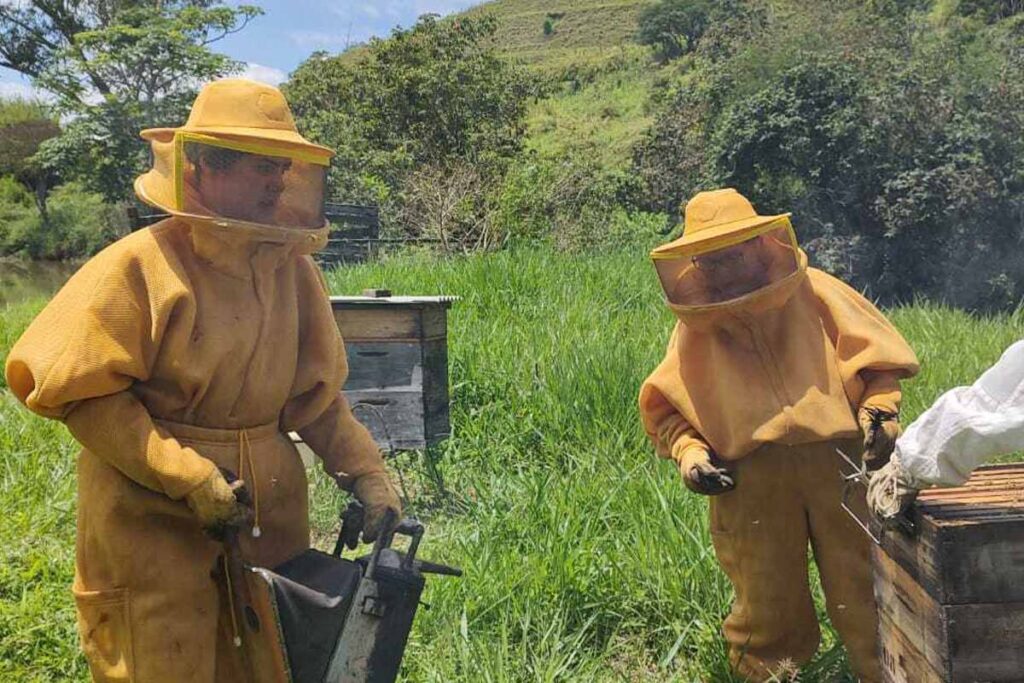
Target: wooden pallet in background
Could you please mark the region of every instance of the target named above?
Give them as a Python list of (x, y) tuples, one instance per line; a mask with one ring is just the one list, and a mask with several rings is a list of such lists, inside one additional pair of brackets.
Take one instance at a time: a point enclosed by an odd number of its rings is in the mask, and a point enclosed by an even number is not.
[(324, 216), (332, 224), (327, 246), (316, 254), (317, 261), (327, 267), (341, 264), (362, 263), (372, 259), (378, 250), (380, 243), (380, 232), (379, 211), (377, 206), (369, 206), (328, 202), (325, 206)]
[[(348, 204), (333, 202), (325, 203), (324, 215), (331, 225), (327, 246), (314, 256), (322, 266), (328, 267), (343, 264), (362, 263), (372, 259), (376, 254), (381, 243), (380, 233), (379, 212), (377, 206)], [(130, 205), (127, 209), (128, 220), (133, 232), (169, 217), (169, 213), (157, 212), (148, 207), (143, 214), (136, 205)]]

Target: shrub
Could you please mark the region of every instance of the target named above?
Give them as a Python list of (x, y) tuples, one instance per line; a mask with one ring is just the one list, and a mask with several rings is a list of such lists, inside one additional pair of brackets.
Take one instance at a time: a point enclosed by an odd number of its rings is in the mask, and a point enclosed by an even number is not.
[(396, 30), (389, 39), (373, 39), (361, 52), (331, 57), (319, 52), (301, 65), (284, 87), (301, 129), (313, 139), (339, 151), (330, 176), (330, 190), (335, 196), (359, 200), (401, 201), (396, 196), (409, 174), (422, 166), (470, 163), (485, 175), (497, 172), (520, 150), (527, 100), (534, 88), (525, 72), (498, 57), (493, 41), (497, 21), (492, 17), (440, 20), (427, 15), (409, 30)]
[(408, 235), (438, 240), (444, 251), (467, 251), (495, 246), (483, 202), (485, 191), (484, 177), (476, 166), (465, 163), (454, 162), (447, 164), (428, 164), (409, 174), (403, 182), (395, 211), (395, 221)]
[(737, 187), (763, 212), (794, 211), (798, 234), (815, 262), (888, 301), (905, 301), (921, 294), (976, 308), (1012, 306), (1024, 298), (1024, 266), (1014, 257), (1024, 214), (1024, 85), (1014, 75), (1024, 70), (1024, 42), (1012, 19), (983, 28), (974, 19), (952, 19), (938, 31), (913, 11), (883, 16), (855, 7), (828, 23), (807, 12), (784, 20), (758, 16), (774, 39), (770, 46), (746, 38), (754, 30), (737, 30), (743, 41), (710, 54), (702, 44), (692, 65), (662, 97), (663, 105), (651, 130), (635, 151), (634, 166), (648, 190), (644, 204), (647, 209), (672, 212), (697, 191), (722, 186)]
[(511, 166), (502, 183), (489, 197), (489, 228), (497, 241), (515, 243), (549, 241), (562, 248), (573, 249), (608, 246), (621, 243), (631, 233), (645, 241), (651, 234), (651, 225), (663, 226), (665, 222), (663, 215), (641, 214), (637, 212), (637, 196), (641, 187), (635, 175), (628, 171), (603, 168), (593, 161), (580, 156), (570, 155), (558, 158), (544, 158), (534, 154), (527, 154)]
[(22, 252), (27, 250), (26, 238), (32, 233), (32, 227), (39, 225), (40, 221), (32, 197), (23, 185), (10, 176), (0, 176), (0, 256)]
[(106, 204), (100, 195), (88, 192), (79, 183), (69, 183), (57, 187), (49, 194), (49, 221), (44, 223), (30, 195), (20, 184), (8, 177), (0, 177), (0, 256), (18, 255), (46, 259), (65, 259), (92, 255), (127, 231), (121, 207)]

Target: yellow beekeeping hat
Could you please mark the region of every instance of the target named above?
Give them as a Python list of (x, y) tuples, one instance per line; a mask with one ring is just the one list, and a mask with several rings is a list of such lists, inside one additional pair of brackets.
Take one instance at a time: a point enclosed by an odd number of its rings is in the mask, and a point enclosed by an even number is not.
[(288, 157), (325, 169), (334, 153), (331, 149), (312, 143), (299, 134), (288, 104), (280, 90), (269, 85), (245, 79), (224, 79), (212, 82), (203, 87), (193, 104), (189, 117), (184, 127), (143, 129), (140, 136), (151, 143), (153, 154), (153, 167), (135, 180), (136, 193), (142, 201), (175, 214), (182, 214), (187, 193), (183, 169), (183, 145), (188, 142), (202, 142), (249, 153)]
[(774, 215), (759, 215), (747, 198), (731, 187), (698, 193), (686, 204), (684, 212), (684, 233), (682, 237), (655, 249), (652, 254), (655, 258), (683, 251), (702, 251), (704, 247), (710, 247), (734, 240), (740, 236), (789, 217), (790, 213)]
[(330, 149), (310, 142), (298, 133), (291, 111), (282, 93), (276, 87), (245, 79), (224, 79), (210, 83), (203, 87), (192, 107), (189, 118), (184, 126), (176, 128), (157, 128), (142, 130), (141, 135), (145, 140), (168, 141), (179, 131), (206, 135), (281, 143), (329, 158), (335, 153)]

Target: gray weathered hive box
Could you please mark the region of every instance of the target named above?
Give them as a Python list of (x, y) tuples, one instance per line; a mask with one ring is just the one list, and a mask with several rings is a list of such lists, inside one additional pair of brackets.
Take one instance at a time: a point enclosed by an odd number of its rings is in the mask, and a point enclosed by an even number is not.
[(980, 468), (963, 487), (922, 491), (912, 515), (918, 531), (913, 537), (887, 530), (881, 537), (881, 547), (874, 547), (875, 592), (880, 614), (880, 646), (884, 681), (901, 683), (1024, 682), (1024, 465), (999, 465)]
[(456, 298), (441, 296), (335, 296), (330, 299), (335, 318), (345, 342), (350, 374), (344, 388), (355, 415), (369, 430), (384, 451), (422, 449), (440, 442), (450, 436), (447, 347), (447, 310)]

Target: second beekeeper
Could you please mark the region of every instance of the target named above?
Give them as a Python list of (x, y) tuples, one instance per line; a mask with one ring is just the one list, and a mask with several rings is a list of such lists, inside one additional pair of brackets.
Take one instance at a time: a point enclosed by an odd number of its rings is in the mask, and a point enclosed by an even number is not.
[[(762, 216), (734, 189), (698, 193), (686, 204), (684, 235), (651, 254), (669, 306), (678, 318), (663, 361), (644, 383), (639, 397), (643, 424), (661, 456), (677, 462), (687, 488), (711, 496), (711, 533), (716, 556), (735, 589), (735, 602), (723, 626), (736, 672), (751, 681), (766, 681), (810, 660), (818, 648), (820, 632), (808, 579), (808, 545), (818, 566), (830, 616), (847, 649), (853, 668), (862, 681), (878, 681), (881, 675), (876, 655), (876, 613), (872, 590), (868, 538), (841, 508), (840, 458), (837, 447), (875, 467), (887, 460), (897, 433), (901, 381), (919, 370), (915, 354), (885, 317), (860, 294), (828, 274), (807, 266), (807, 257), (798, 246), (788, 214)], [(865, 512), (863, 494), (851, 504)]]

